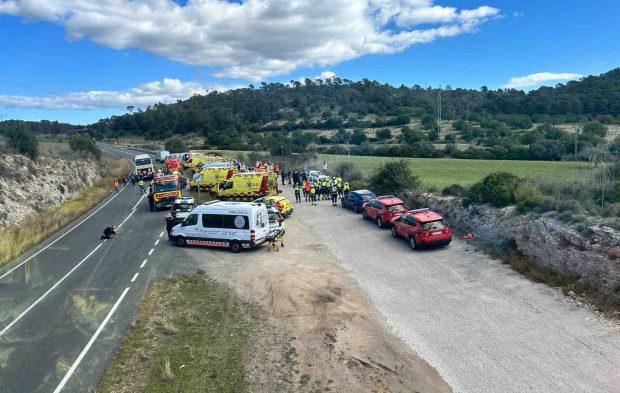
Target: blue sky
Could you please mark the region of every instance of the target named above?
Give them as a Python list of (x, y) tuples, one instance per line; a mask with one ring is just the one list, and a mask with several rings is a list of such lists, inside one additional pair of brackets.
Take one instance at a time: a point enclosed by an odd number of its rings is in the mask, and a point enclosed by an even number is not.
[[(338, 77), (356, 80), (366, 78), (394, 84), (479, 88), (482, 84), (494, 89), (510, 83), (511, 79), (545, 72), (564, 75), (540, 76), (549, 85), (580, 75), (598, 74), (620, 66), (620, 32), (617, 21), (620, 10), (619, 1), (507, 1), (503, 0), (459, 1), (428, 0), (426, 7), (409, 9), (401, 5), (400, 11), (385, 17), (385, 22), (373, 22), (375, 28), (387, 33), (388, 37), (371, 34), (362, 10), (358, 16), (351, 16), (347, 0), (332, 1), (331, 26), (313, 25), (315, 20), (324, 20), (321, 9), (268, 7), (259, 11), (240, 8), (228, 8), (237, 24), (220, 16), (219, 9), (207, 10), (198, 23), (190, 16), (175, 16), (171, 10), (181, 10), (171, 3), (168, 10), (148, 9), (142, 18), (149, 27), (142, 31), (123, 19), (124, 11), (139, 16), (143, 9), (122, 11), (109, 24), (99, 25), (85, 17), (72, 19), (69, 15), (79, 15), (80, 9), (67, 9), (59, 16), (43, 8), (34, 10), (20, 5), (18, 0), (0, 0), (0, 119), (16, 118), (31, 120), (49, 119), (84, 124), (115, 114), (123, 114), (127, 105), (143, 108), (154, 100), (170, 102), (207, 89), (243, 86), (261, 81), (282, 81), (317, 76), (326, 71), (334, 72)], [(399, 33), (418, 30), (433, 35), (441, 26), (457, 29), (446, 37), (434, 36), (425, 43), (408, 42), (400, 47), (399, 40), (410, 40)], [(207, 36), (199, 41), (197, 32), (170, 34), (170, 27), (188, 19), (197, 24), (196, 29)], [(114, 12), (103, 1), (96, 11), (107, 15)], [(525, 89), (536, 88), (528, 79), (514, 83)], [(300, 19), (307, 21), (308, 31), (294, 24)], [(147, 24), (162, 15), (167, 19), (153, 25)], [(468, 16), (462, 10), (478, 10), (477, 16)], [(363, 42), (355, 36), (369, 34)], [(247, 16), (260, 11), (259, 16)]]

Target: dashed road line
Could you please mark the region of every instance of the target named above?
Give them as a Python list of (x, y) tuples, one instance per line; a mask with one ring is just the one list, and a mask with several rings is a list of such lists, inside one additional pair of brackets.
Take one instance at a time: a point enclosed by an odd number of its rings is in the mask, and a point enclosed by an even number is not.
[(159, 236), (159, 238), (163, 237), (163, 236), (165, 232), (162, 231)]
[(57, 393), (61, 392), (64, 387), (75, 371), (85, 356), (100, 334), (105, 326), (108, 322), (113, 314), (120, 304), (130, 289), (130, 287), (127, 287), (116, 302), (108, 313), (105, 318), (87, 344), (72, 365), (56, 388), (52, 393)]
[(96, 247), (83, 259), (76, 265), (58, 281), (49, 289), (33, 303), (25, 310), (15, 319), (6, 326), (0, 333), (0, 337), (4, 334), (16, 323), (22, 318), (39, 303), (50, 293), (68, 277), (84, 262), (100, 248), (104, 244), (102, 242)]
[(154, 250), (153, 247), (149, 252), (148, 254), (149, 256), (153, 254)]
[(160, 240), (159, 239), (155, 241), (154, 245), (157, 246), (158, 245)]
[(134, 282), (137, 278), (139, 275), (139, 273), (135, 273), (131, 280), (131, 282)]
[(142, 268), (146, 265), (147, 261), (147, 259), (145, 259), (140, 266), (140, 268)]

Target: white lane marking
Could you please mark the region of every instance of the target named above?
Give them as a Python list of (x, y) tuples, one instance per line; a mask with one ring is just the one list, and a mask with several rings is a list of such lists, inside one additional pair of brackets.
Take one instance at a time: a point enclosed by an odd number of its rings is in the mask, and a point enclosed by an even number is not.
[(118, 225), (118, 228), (120, 228), (133, 214), (136, 210), (132, 210), (130, 214), (121, 222), (122, 223)]
[(130, 288), (127, 287), (113, 306), (105, 318), (87, 344), (82, 351), (78, 356), (59, 384), (53, 392), (54, 393), (58, 393), (62, 390), (77, 368), (108, 322), (113, 314), (116, 310), (126, 295)]
[(63, 234), (46, 246), (34, 254), (18, 264), (8, 271), (0, 276), (0, 279), (2, 279), (27, 262), (38, 255), (45, 250), (60, 240), (93, 216), (95, 214), (105, 207), (109, 203), (121, 193), (125, 188), (123, 188), (111, 198), (96, 210), (90, 214), (90, 215), (80, 222)]
[(164, 234), (164, 232), (162, 231), (159, 236), (160, 239)]
[(134, 206), (132, 209), (133, 210), (135, 210), (136, 209), (138, 205), (146, 195), (146, 192), (144, 195), (143, 193), (141, 197), (138, 201)]
[(149, 252), (148, 254), (149, 256), (152, 255), (152, 254), (154, 251), (153, 247)]
[(158, 245), (160, 240), (159, 239), (155, 241), (154, 245), (157, 246)]
[(147, 259), (145, 259), (140, 266), (140, 268), (143, 268), (147, 262)]
[(136, 280), (139, 275), (139, 273), (135, 273), (135, 274), (131, 280), (131, 282), (134, 282)]
[(4, 328), (0, 333), (0, 337), (4, 334), (16, 323), (22, 318), (39, 303), (51, 292), (59, 285), (80, 266), (84, 262), (100, 248), (104, 244), (101, 243), (94, 249), (83, 259), (76, 265), (58, 281), (49, 289), (33, 303), (25, 310), (15, 319)]

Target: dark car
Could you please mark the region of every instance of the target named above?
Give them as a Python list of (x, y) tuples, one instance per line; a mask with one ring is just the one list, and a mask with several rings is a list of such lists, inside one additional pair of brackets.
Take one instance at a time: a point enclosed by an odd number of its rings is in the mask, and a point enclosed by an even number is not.
[(349, 193), (347, 197), (343, 197), (341, 200), (341, 204), (343, 208), (351, 209), (356, 213), (360, 213), (362, 210), (362, 206), (371, 199), (376, 198), (375, 194), (369, 190), (357, 190)]

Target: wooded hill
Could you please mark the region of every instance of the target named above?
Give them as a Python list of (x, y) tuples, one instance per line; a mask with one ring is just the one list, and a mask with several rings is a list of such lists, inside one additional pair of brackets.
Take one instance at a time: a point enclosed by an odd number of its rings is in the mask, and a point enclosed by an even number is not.
[[(212, 92), (169, 104), (159, 103), (123, 116), (113, 116), (88, 126), (88, 130), (99, 138), (113, 138), (132, 135), (158, 140), (189, 134), (205, 136), (208, 147), (236, 149), (268, 149), (285, 145), (285, 151), (303, 151), (309, 147), (333, 153), (351, 150), (353, 154), (370, 154), (416, 156), (460, 155), (481, 158), (557, 159), (574, 151), (574, 138), (563, 129), (553, 126), (568, 123), (586, 124), (582, 138), (578, 139), (578, 151), (601, 145), (607, 133), (606, 125), (619, 123), (620, 117), (620, 67), (599, 76), (592, 76), (552, 87), (542, 87), (529, 93), (511, 89), (490, 90), (483, 86), (478, 90), (447, 87), (443, 89), (425, 88), (417, 85), (396, 87), (365, 79), (357, 82), (345, 79), (292, 81), (288, 84), (273, 83), (222, 92)], [(439, 93), (442, 99), (442, 116), (441, 133), (436, 121)], [(437, 144), (445, 144), (445, 149), (437, 151)], [(463, 151), (463, 145), (473, 147)]]

